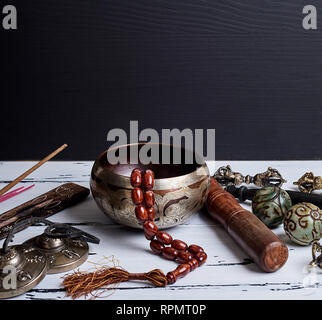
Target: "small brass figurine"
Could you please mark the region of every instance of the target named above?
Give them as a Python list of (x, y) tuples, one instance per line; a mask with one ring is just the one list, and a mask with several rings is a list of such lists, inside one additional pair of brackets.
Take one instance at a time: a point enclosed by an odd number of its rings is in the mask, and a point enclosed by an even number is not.
[(297, 182), (293, 182), (294, 185), (298, 185), (298, 188), (301, 192), (310, 193), (315, 190), (317, 190), (322, 189), (322, 177), (320, 176), (314, 176), (313, 172), (306, 172)]
[[(312, 244), (312, 256), (313, 260), (311, 261), (309, 265), (314, 267), (319, 266), (317, 267), (322, 268), (322, 256), (321, 251), (322, 253), (322, 247), (318, 241), (314, 241)], [(318, 257), (317, 254), (317, 253), (319, 253)]]
[(249, 175), (244, 176), (238, 172), (233, 172), (230, 165), (220, 167), (215, 173), (214, 178), (222, 185), (228, 186), (229, 185), (233, 185), (237, 186), (243, 183), (250, 184), (252, 183), (259, 187), (268, 187), (273, 186), (280, 187), (284, 183), (288, 181), (284, 180), (278, 170), (270, 167), (265, 172), (257, 174), (253, 177)]

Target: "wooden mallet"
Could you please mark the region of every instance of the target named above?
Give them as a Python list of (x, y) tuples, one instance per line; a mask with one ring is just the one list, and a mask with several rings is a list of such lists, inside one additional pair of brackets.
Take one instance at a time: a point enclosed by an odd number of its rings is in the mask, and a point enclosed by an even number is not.
[(244, 251), (263, 271), (270, 272), (276, 271), (284, 265), (288, 257), (288, 248), (268, 227), (252, 213), (240, 206), (236, 199), (229, 193), (224, 190), (212, 176), (211, 178), (209, 192), (206, 206), (210, 216), (221, 223), (234, 240)]

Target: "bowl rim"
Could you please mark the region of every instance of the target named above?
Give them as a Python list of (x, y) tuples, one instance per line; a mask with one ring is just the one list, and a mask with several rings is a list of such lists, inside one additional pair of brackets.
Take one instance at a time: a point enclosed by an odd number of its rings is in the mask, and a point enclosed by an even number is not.
[[(188, 149), (199, 156), (203, 163), (198, 166), (195, 170), (189, 173), (175, 177), (155, 179), (155, 182), (153, 190), (164, 190), (177, 189), (190, 186), (203, 180), (207, 178), (209, 179), (210, 173), (207, 165), (203, 158), (196, 152), (192, 150)], [(117, 174), (109, 170), (102, 171), (105, 179), (109, 184), (128, 189), (132, 189), (133, 188), (130, 183), (130, 177), (125, 175)], [(95, 175), (94, 171), (97, 163), (107, 152), (117, 149), (131, 146), (148, 144), (163, 145), (174, 147), (172, 144), (145, 142), (144, 142), (138, 143), (132, 143), (121, 145), (111, 148), (107, 149), (101, 153), (95, 161), (92, 170), (92, 174), (91, 176)], [(179, 147), (185, 150), (187, 148)]]

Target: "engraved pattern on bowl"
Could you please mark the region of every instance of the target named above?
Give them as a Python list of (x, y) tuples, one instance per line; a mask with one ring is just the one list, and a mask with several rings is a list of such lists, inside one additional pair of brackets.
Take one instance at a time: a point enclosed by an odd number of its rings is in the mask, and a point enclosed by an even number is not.
[[(183, 223), (200, 210), (203, 206), (206, 200), (209, 183), (209, 178), (206, 177), (201, 181), (197, 187), (184, 187), (174, 191), (170, 190), (165, 192), (163, 195), (156, 191), (155, 192), (155, 205), (156, 215), (155, 224), (160, 228), (168, 228)], [(96, 189), (92, 188), (92, 192), (95, 200), (100, 209), (108, 216), (116, 222), (125, 225), (137, 228), (142, 228), (142, 226), (138, 223), (134, 212), (135, 206), (132, 202), (131, 197), (131, 190), (122, 188), (114, 190), (115, 188), (106, 186), (103, 190), (99, 191)]]
[[(148, 168), (153, 170), (156, 176), (153, 190), (155, 195), (155, 206), (156, 216), (155, 223), (160, 229), (175, 226), (184, 222), (201, 209), (206, 201), (208, 189), (210, 182), (210, 177), (208, 168), (204, 161), (197, 163), (186, 165), (164, 165), (160, 164), (153, 167), (138, 165), (143, 170)], [(106, 151), (98, 157), (93, 166), (91, 175), (90, 184), (92, 194), (97, 204), (101, 211), (117, 223), (136, 228), (143, 228), (137, 221), (135, 214), (135, 206), (132, 202), (131, 195), (130, 173), (137, 166), (133, 165), (112, 165), (107, 162)], [(128, 148), (134, 145), (120, 146)]]

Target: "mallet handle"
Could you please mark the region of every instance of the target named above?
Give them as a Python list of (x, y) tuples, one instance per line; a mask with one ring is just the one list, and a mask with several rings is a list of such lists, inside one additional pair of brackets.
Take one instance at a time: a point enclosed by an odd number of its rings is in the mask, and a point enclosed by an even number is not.
[(211, 178), (210, 187), (206, 205), (210, 216), (220, 222), (225, 228), (229, 234), (245, 252), (263, 271), (269, 272), (273, 272), (281, 268), (287, 260), (288, 256), (288, 249), (284, 243), (252, 213), (240, 206), (236, 199), (229, 193), (222, 189), (222, 188), (214, 178)]

